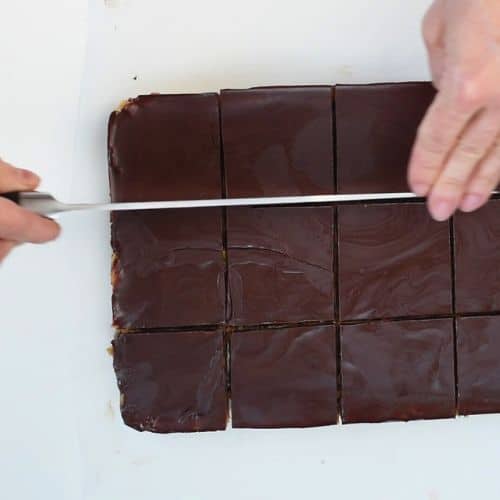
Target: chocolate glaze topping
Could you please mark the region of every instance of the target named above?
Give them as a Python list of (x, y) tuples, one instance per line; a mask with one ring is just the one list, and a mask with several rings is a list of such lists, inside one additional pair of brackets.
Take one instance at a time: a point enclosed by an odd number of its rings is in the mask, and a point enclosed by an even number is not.
[(222, 217), (220, 209), (187, 209), (180, 210), (117, 212), (112, 215), (112, 244), (115, 256), (113, 267), (113, 312), (115, 326), (122, 329), (155, 328), (215, 324), (223, 323), (225, 314), (225, 268), (222, 244)]
[(451, 276), (451, 256), (449, 227), (447, 223), (437, 223), (432, 220), (423, 204), (346, 205), (339, 208), (339, 270), (340, 292), (340, 319), (344, 320), (442, 315), (451, 314), (452, 309)]
[(500, 316), (487, 316), (485, 317), (466, 317), (457, 319), (457, 355), (458, 377), (458, 409), (461, 414), (484, 413), (491, 413), (500, 412)]
[(455, 415), (455, 389), (453, 356), (453, 333), (452, 320), (446, 319), (368, 323), (341, 327), (342, 372), (342, 420), (347, 423), (451, 417)]
[(113, 341), (114, 364), (121, 396), (121, 409), (123, 418), (126, 424), (141, 431), (162, 432), (176, 432), (218, 430), (225, 429), (227, 417), (227, 404), (223, 334), (219, 331), (205, 332), (190, 332), (137, 333), (120, 335)]
[(455, 236), (455, 247), (456, 299), (457, 311), (461, 313), (490, 312), (500, 312), (500, 200), (493, 200), (476, 212), (467, 214), (461, 213), (454, 218)]
[[(344, 423), (453, 417), (457, 409), (463, 414), (500, 411), (500, 308), (500, 199), (472, 215), (458, 214), (453, 224), (432, 222), (422, 203), (172, 210), (114, 213), (112, 219), (114, 325), (118, 332), (114, 344), (114, 365), (122, 398), (122, 413), (125, 423), (141, 431), (172, 432), (225, 429), (230, 397), (234, 427), (299, 427), (334, 424), (340, 412)], [(314, 194), (406, 191), (406, 167), (418, 125), (436, 93), (429, 83), (260, 88), (224, 91), (220, 94), (139, 96), (110, 116), (108, 144), (109, 170), (112, 200), (127, 201)], [(454, 346), (454, 321), (458, 343)], [(483, 315), (464, 318), (463, 313)]]
[(109, 122), (108, 147), (109, 171), (112, 200), (118, 202), (131, 201), (154, 201), (188, 199), (221, 198), (219, 111), (217, 94), (201, 94), (199, 95), (154, 95), (140, 96), (131, 100), (119, 111), (112, 113)]
[(231, 350), (232, 370), (232, 411), (233, 427), (301, 427), (332, 424), (337, 422), (336, 389), (336, 364), (335, 331), (333, 326), (317, 326), (235, 332), (232, 336)]
[(334, 320), (333, 239), (333, 209), (329, 207), (267, 207), (263, 208), (236, 208), (228, 210), (227, 217), (228, 258), (229, 281), (228, 286), (229, 301), (228, 322), (237, 325), (248, 325), (278, 322), (287, 323), (314, 320)]
[(246, 90), (227, 90), (221, 92), (222, 129), (227, 191), (228, 197), (240, 197), (321, 194), (333, 193), (334, 187), (332, 108), (332, 87), (283, 87), (279, 88), (261, 88)]
[(406, 175), (408, 161), (419, 124), (435, 95), (435, 90), (429, 82), (365, 85), (340, 85), (335, 88), (336, 104), (337, 168), (338, 193), (358, 193), (401, 192), (408, 191)]

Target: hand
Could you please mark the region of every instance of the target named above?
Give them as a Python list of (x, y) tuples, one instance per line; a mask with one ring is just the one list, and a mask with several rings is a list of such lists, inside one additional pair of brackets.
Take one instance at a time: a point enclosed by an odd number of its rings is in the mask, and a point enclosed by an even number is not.
[(435, 0), (426, 15), (423, 24), (423, 33), (427, 48), (434, 83), (438, 92), (419, 129), (409, 165), (408, 180), (411, 188), (417, 195), (426, 196), (430, 213), (437, 220), (447, 220), (458, 207), (465, 212), (470, 212), (485, 204), (500, 181), (500, 2), (496, 0)]
[[(39, 216), (20, 207), (8, 200), (0, 197), (0, 260), (1, 262), (15, 246), (23, 242), (42, 243), (55, 239), (58, 235), (60, 230), (58, 225), (53, 221)], [(16, 191), (28, 191), (36, 189), (39, 183), (39, 178), (32, 172), (14, 167), (0, 160), (0, 193)]]

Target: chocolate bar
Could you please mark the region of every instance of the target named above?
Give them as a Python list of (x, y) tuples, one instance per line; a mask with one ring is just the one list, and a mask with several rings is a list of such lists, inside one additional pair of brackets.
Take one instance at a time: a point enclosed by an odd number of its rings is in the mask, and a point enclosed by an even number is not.
[(233, 332), (231, 342), (231, 381), (232, 423), (233, 427), (304, 427), (335, 424), (337, 419), (336, 357), (335, 332), (334, 326), (305, 326)]
[(221, 198), (221, 186), (219, 107), (217, 94), (169, 95), (151, 94), (129, 100), (121, 109), (111, 114), (108, 129), (108, 150), (109, 172), (112, 200), (116, 202), (155, 201), (187, 199)]
[(387, 322), (375, 322), (341, 326), (342, 389), (342, 421), (346, 423), (363, 422), (376, 422), (390, 420), (407, 420), (451, 417), (455, 416), (455, 394), (453, 328), (451, 319), (430, 319)]
[(234, 325), (247, 325), (271, 323), (286, 323), (316, 320), (334, 320), (333, 238), (333, 209), (329, 207), (266, 207), (262, 208), (232, 208), (227, 211), (228, 275), (228, 288), (229, 300), (228, 321)]
[(487, 413), (500, 413), (500, 316), (484, 316), (482, 317), (465, 317), (457, 319), (457, 345), (458, 387), (458, 409), (460, 414)]
[(276, 88), (260, 88), (245, 90), (225, 90), (221, 92), (222, 132), (227, 193), (228, 197), (244, 197), (329, 194), (334, 191), (334, 165), (332, 111), (332, 87), (280, 87)]
[(495, 312), (500, 311), (500, 268), (499, 264), (500, 252), (500, 200), (493, 200), (476, 212), (466, 214), (461, 212), (454, 218), (455, 240), (456, 305), (457, 313), (472, 313)]
[(432, 220), (423, 204), (383, 204), (342, 206), (338, 208), (339, 240), (339, 287), (341, 320), (381, 319), (411, 316), (430, 316), (452, 314), (451, 253), (449, 227), (448, 223), (438, 223)]
[(129, 212), (117, 212), (112, 215), (112, 245), (114, 253), (113, 274), (113, 313), (115, 326), (120, 329), (159, 328), (215, 324), (223, 324), (225, 315), (225, 267), (222, 242), (222, 215), (220, 209), (184, 209), (180, 210), (161, 210)]
[(337, 185), (339, 193), (371, 193), (404, 192), (408, 191), (406, 176), (408, 162), (419, 124), (436, 94), (431, 84), (426, 82), (363, 85), (338, 85), (335, 89), (336, 137), (337, 153)]
[(163, 433), (168, 432), (178, 432), (220, 430), (226, 429), (227, 405), (224, 344), (222, 331), (193, 332), (181, 331), (179, 332), (143, 333), (120, 334), (113, 342), (114, 366), (121, 395), (121, 411), (124, 422), (137, 430)]

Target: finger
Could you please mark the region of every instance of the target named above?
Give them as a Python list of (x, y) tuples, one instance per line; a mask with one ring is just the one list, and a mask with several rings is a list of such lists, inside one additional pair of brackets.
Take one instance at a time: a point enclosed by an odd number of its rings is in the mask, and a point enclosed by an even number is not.
[(10, 241), (0, 240), (0, 264), (5, 258), (16, 245), (16, 242)]
[(500, 140), (497, 140), (486, 157), (481, 162), (473, 174), (467, 186), (465, 195), (460, 204), (460, 209), (465, 212), (470, 212), (477, 209), (486, 203), (491, 195), (492, 191), (496, 189), (500, 181)]
[(457, 97), (457, 93), (444, 90), (439, 91), (435, 99), (426, 114), (422, 123), (419, 128), (411, 156), (408, 172), (408, 181), (412, 190), (419, 196), (426, 196), (437, 179), (444, 165), (446, 159), (464, 128), (477, 109), (464, 99)]
[(43, 243), (54, 239), (59, 235), (60, 229), (58, 225), (52, 220), (41, 217), (36, 214), (24, 209), (5, 199), (0, 199), (0, 238), (6, 240), (20, 242)]
[(17, 168), (7, 163), (0, 160), (0, 192), (20, 191), (27, 190), (27, 191), (36, 189), (40, 181), (39, 177), (31, 171)]
[(468, 182), (475, 169), (481, 160), (488, 152), (494, 143), (499, 131), (500, 121), (500, 113), (496, 110), (488, 110), (478, 114), (472, 119), (447, 159), (443, 168), (429, 195), (428, 204), (431, 215), (437, 220), (445, 220), (450, 217), (460, 204)]
[(432, 78), (434, 85), (438, 90), (441, 88), (441, 84), (443, 76), (445, 55), (443, 47), (434, 47), (428, 50), (428, 57)]
[(427, 49), (429, 65), (432, 73), (432, 79), (438, 89), (443, 72), (444, 62), (444, 9), (442, 0), (435, 0), (425, 14), (422, 24), (422, 35)]
[(435, 0), (431, 5), (424, 16), (422, 24), (422, 33), (427, 49), (428, 49), (442, 45), (444, 30), (444, 5), (443, 0)]

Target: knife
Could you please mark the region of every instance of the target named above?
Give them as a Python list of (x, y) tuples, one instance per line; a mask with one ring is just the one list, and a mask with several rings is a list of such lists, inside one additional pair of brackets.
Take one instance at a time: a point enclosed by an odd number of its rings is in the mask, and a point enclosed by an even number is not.
[(6, 198), (29, 210), (44, 216), (51, 216), (66, 212), (85, 211), (93, 210), (100, 211), (114, 211), (137, 210), (199, 208), (249, 206), (292, 205), (309, 204), (334, 204), (339, 203), (417, 199), (416, 195), (410, 192), (390, 193), (346, 194), (313, 195), (266, 197), (209, 199), (164, 201), (142, 202), (96, 203), (63, 203), (48, 193), (33, 191), (35, 192), (16, 192), (0, 194), (0, 197)]

